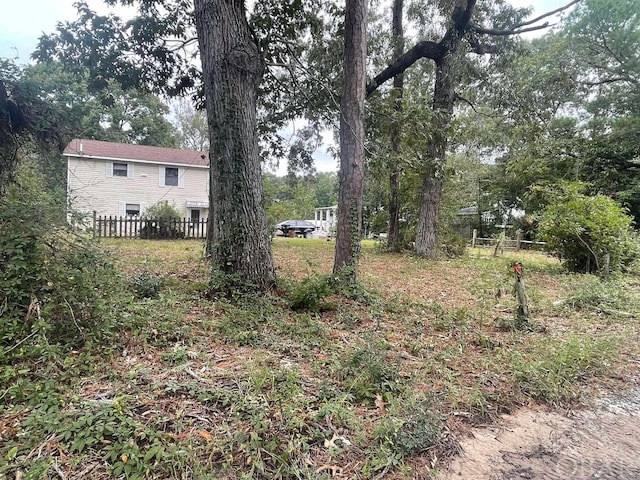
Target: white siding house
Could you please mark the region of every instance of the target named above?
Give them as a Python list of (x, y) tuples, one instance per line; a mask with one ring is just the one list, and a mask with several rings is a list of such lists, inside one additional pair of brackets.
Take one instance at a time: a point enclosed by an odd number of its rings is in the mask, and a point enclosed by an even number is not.
[(73, 139), (62, 154), (67, 157), (68, 173), (67, 187), (69, 207), (80, 214), (91, 215), (94, 211), (99, 215), (129, 217), (142, 215), (145, 209), (162, 200), (168, 201), (184, 216), (194, 220), (208, 218), (209, 161), (207, 152), (190, 151), (148, 146), (122, 144), (92, 140)]

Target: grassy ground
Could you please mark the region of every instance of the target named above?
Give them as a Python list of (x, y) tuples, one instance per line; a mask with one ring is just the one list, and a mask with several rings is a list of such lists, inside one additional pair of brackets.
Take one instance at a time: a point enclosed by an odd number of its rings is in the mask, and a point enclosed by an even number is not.
[[(50, 357), (11, 367), (15, 372), (0, 390), (0, 478), (152, 478), (156, 479), (325, 478), (374, 478), (407, 479), (432, 478), (457, 450), (457, 440), (472, 426), (490, 423), (499, 413), (536, 402), (556, 406), (586, 404), (603, 390), (622, 388), (637, 366), (640, 300), (638, 275), (619, 276), (603, 282), (595, 277), (565, 274), (556, 260), (534, 253), (506, 254), (495, 259), (489, 250), (472, 250), (460, 259), (435, 261), (381, 253), (373, 243), (364, 245), (359, 287), (335, 294), (330, 274), (334, 244), (319, 239), (274, 239), (273, 249), (281, 282), (278, 293), (262, 298), (238, 296), (235, 300), (207, 300), (208, 265), (202, 260), (203, 245), (193, 241), (108, 241), (124, 280), (116, 330), (74, 351), (52, 351)], [(516, 329), (511, 263), (523, 261), (532, 317), (530, 324)]]

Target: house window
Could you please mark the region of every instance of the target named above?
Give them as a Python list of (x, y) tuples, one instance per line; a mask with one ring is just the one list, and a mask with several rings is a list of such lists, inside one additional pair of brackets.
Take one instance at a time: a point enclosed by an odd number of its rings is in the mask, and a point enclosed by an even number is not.
[(113, 176), (126, 177), (128, 176), (128, 164), (124, 163), (115, 163), (114, 161), (113, 166), (113, 170), (112, 172)]
[(165, 186), (178, 186), (179, 182), (179, 169), (176, 167), (165, 167)]
[(128, 202), (125, 206), (125, 212), (127, 216), (139, 216), (141, 208), (140, 209), (140, 204), (130, 204)]
[(198, 209), (192, 209), (191, 212), (190, 218), (192, 222), (199, 222), (200, 220), (200, 210)]

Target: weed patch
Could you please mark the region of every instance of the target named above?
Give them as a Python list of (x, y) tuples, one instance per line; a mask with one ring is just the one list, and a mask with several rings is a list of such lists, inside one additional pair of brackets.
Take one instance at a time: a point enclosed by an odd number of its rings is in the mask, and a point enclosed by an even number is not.
[(343, 389), (354, 397), (356, 401), (371, 403), (380, 395), (386, 397), (401, 391), (404, 383), (399, 373), (399, 366), (394, 360), (388, 343), (370, 336), (366, 344), (360, 347), (349, 350), (334, 359), (334, 375), (343, 385)]
[(635, 289), (631, 288), (620, 276), (615, 276), (608, 280), (604, 280), (594, 275), (570, 275), (567, 280), (572, 292), (564, 303), (567, 307), (577, 310), (602, 312), (614, 315), (627, 312), (626, 316), (629, 316), (629, 311), (635, 311), (640, 303), (640, 297)]
[(146, 271), (144, 271), (137, 274), (130, 280), (130, 284), (134, 293), (136, 299), (152, 298), (150, 299), (157, 298), (157, 297), (163, 285), (163, 278)]
[(385, 446), (392, 452), (393, 456), (417, 455), (423, 453), (436, 445), (438, 441), (444, 417), (433, 404), (433, 400), (429, 398), (412, 397), (408, 398), (401, 397), (392, 401), (387, 414), (376, 428), (374, 432), (374, 437), (381, 445)]
[(616, 342), (609, 338), (600, 339), (589, 337), (572, 336), (564, 341), (548, 342), (539, 341), (528, 356), (519, 352), (514, 353), (511, 358), (511, 366), (514, 379), (521, 392), (530, 397), (552, 404), (556, 404), (577, 399), (580, 395), (579, 384), (589, 378), (603, 374), (612, 367), (611, 363), (617, 352)]

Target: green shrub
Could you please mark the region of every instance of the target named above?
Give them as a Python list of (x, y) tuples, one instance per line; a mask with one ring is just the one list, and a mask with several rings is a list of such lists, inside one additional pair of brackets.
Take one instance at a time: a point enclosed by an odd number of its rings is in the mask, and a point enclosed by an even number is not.
[(338, 287), (342, 284), (340, 276), (332, 274), (322, 274), (308, 277), (299, 282), (293, 282), (288, 285), (286, 294), (289, 300), (290, 307), (294, 310), (301, 310), (318, 311), (327, 309), (330, 305), (326, 302), (326, 298), (336, 293)]
[(183, 238), (185, 233), (181, 231), (180, 224), (182, 216), (175, 206), (165, 200), (161, 200), (144, 211), (142, 218), (145, 222), (141, 230), (141, 238), (158, 238), (162, 239), (171, 238)]
[(158, 295), (163, 285), (163, 278), (145, 271), (139, 273), (130, 281), (134, 294), (137, 299), (152, 298), (157, 298)]
[(399, 399), (392, 402), (389, 408), (389, 412), (382, 420), (374, 432), (375, 439), (394, 453), (402, 457), (408, 455), (417, 455), (436, 445), (440, 437), (441, 425), (445, 418), (433, 408), (432, 401), (428, 398), (410, 398), (406, 400)]
[(547, 242), (547, 249), (559, 255), (570, 271), (592, 273), (604, 270), (605, 259), (608, 254), (610, 271), (616, 271), (635, 260), (639, 250), (637, 238), (632, 229), (632, 220), (616, 202), (608, 197), (600, 195), (589, 197), (578, 192), (578, 186), (563, 187), (560, 193), (553, 194), (553, 201), (545, 207), (540, 216), (538, 231), (541, 238)]
[(177, 221), (183, 218), (181, 214), (174, 205), (165, 200), (162, 200), (147, 208), (143, 214), (143, 219), (164, 219), (168, 220)]
[[(47, 343), (61, 342), (67, 345), (77, 345), (87, 338), (88, 333), (99, 331), (105, 317), (112, 317), (113, 312), (107, 312), (117, 291), (119, 281), (114, 267), (99, 245), (90, 239), (70, 232), (59, 220), (62, 215), (59, 207), (51, 199), (31, 172), (22, 173), (18, 184), (10, 188), (8, 195), (0, 205), (0, 315), (3, 320), (0, 326), (0, 346), (7, 347), (16, 355), (24, 349), (12, 350), (12, 345), (30, 335), (46, 335)], [(0, 360), (5, 360), (4, 355), (0, 353)]]
[(337, 379), (343, 382), (343, 389), (353, 395), (357, 401), (370, 403), (374, 401), (379, 394), (385, 397), (392, 393), (399, 393), (403, 388), (403, 380), (399, 372), (399, 365), (388, 355), (389, 346), (386, 342), (370, 337), (365, 345), (347, 352), (338, 362), (336, 370)]

